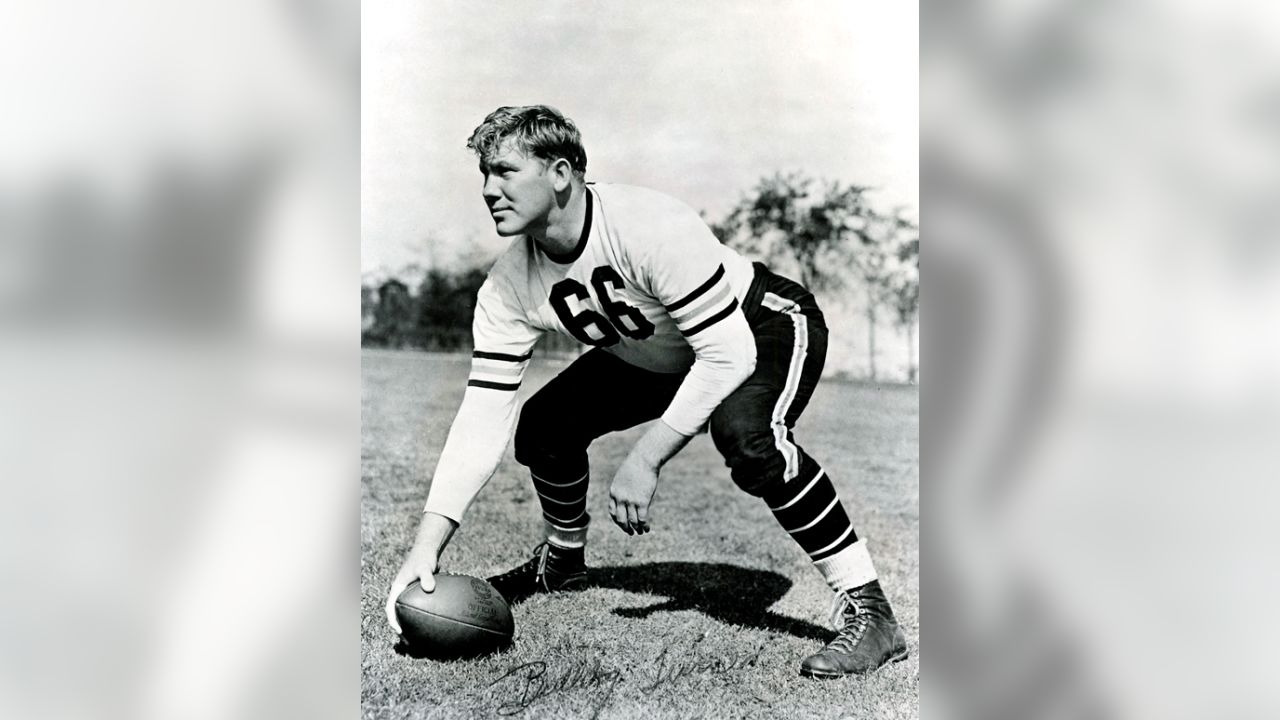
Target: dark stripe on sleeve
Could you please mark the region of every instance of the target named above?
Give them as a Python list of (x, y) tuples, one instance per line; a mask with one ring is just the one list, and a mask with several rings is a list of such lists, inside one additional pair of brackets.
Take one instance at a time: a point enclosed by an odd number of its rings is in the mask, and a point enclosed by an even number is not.
[(531, 358), (532, 351), (523, 355), (515, 355), (482, 351), (477, 350), (473, 352), (473, 358), (495, 360), (510, 362), (522, 362)]
[(725, 274), (725, 270), (722, 263), (713, 274), (710, 279), (687, 295), (666, 308), (667, 312), (673, 312), (687, 305), (697, 299), (711, 289)]
[(519, 389), (521, 383), (500, 383), (483, 380), (472, 379), (467, 382), (468, 387), (475, 387), (498, 390), (509, 391), (514, 391)]
[(738, 302), (735, 297), (730, 305), (724, 309), (701, 323), (700, 323), (687, 331), (681, 330), (683, 337), (689, 337), (701, 331), (727, 317), (738, 307)]

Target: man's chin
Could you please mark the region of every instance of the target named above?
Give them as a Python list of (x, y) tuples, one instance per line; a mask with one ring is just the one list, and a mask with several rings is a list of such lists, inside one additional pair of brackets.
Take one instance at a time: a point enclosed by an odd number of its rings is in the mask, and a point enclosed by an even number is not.
[(501, 237), (512, 237), (521, 234), (523, 228), (516, 227), (511, 224), (500, 221), (495, 223), (496, 234)]

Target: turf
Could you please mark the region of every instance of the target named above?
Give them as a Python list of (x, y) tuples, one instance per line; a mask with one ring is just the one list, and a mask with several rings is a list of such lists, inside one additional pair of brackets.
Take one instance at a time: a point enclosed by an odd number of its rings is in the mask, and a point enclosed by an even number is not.
[[(429, 481), (465, 383), (469, 360), (466, 356), (366, 350), (363, 360), (363, 398), (361, 536), (362, 586), (362, 715), (373, 720), (444, 718), (915, 718), (919, 713), (918, 452), (918, 389), (823, 381), (797, 428), (797, 440), (830, 471), (860, 535), (869, 542), (880, 575), (909, 641), (910, 658), (868, 677), (819, 682), (798, 677), (798, 663), (831, 636), (826, 620), (831, 594), (808, 560), (775, 523), (761, 502), (737, 490), (707, 436), (699, 437), (665, 468), (653, 511), (653, 533), (632, 539), (614, 527), (606, 515), (608, 479), (642, 428), (604, 437), (591, 449), (592, 479), (588, 508), (595, 517), (586, 559), (593, 568), (586, 591), (539, 596), (514, 607), (515, 644), (502, 654), (472, 661), (438, 662), (400, 652), (382, 614), (386, 590), (413, 535)], [(509, 454), (471, 510), (442, 561), (443, 570), (485, 577), (522, 562), (539, 539), (539, 508), (526, 474)], [(527, 396), (564, 366), (562, 361), (537, 359), (526, 378), (522, 394)]]

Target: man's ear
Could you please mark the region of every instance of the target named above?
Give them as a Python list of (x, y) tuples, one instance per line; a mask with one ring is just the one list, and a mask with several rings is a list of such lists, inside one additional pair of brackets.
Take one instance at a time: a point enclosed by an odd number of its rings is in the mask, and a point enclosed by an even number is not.
[(562, 192), (570, 188), (571, 182), (573, 175), (573, 170), (569, 161), (563, 158), (558, 158), (552, 161), (550, 168), (553, 187), (557, 193)]

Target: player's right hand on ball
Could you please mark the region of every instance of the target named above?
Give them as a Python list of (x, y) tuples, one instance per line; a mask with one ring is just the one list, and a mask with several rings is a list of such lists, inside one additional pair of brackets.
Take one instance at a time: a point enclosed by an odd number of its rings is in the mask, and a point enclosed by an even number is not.
[(385, 608), (386, 616), (391, 627), (396, 634), (401, 634), (402, 630), (396, 616), (395, 606), (397, 598), (415, 580), (419, 581), (425, 592), (433, 592), (435, 585), (434, 575), (438, 570), (438, 558), (435, 552), (428, 549), (415, 546), (409, 553), (391, 585)]

